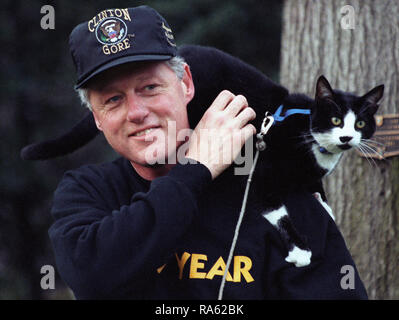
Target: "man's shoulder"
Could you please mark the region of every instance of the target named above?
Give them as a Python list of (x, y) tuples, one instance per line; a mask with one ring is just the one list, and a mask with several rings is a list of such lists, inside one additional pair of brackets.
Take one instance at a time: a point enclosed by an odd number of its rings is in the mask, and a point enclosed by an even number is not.
[(126, 204), (134, 193), (145, 190), (147, 186), (139, 177), (127, 159), (119, 158), (113, 161), (99, 164), (88, 164), (66, 172), (57, 187), (54, 194), (54, 202), (56, 207), (62, 206), (67, 202), (76, 201), (79, 203), (88, 199), (103, 203), (105, 206), (115, 208), (123, 204)]

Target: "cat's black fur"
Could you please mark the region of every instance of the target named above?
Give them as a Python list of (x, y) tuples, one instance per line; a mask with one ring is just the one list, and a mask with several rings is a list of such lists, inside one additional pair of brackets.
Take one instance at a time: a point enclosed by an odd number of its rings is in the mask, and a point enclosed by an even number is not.
[[(227, 89), (236, 94), (243, 94), (248, 100), (250, 105), (265, 109), (270, 108), (270, 112), (283, 101), (284, 97), (288, 95), (287, 89), (273, 82), (258, 70), (236, 58), (214, 48), (192, 45), (186, 45), (179, 48), (179, 55), (183, 57), (190, 66), (193, 77), (196, 94), (188, 106), (188, 115), (191, 129), (195, 127), (208, 107), (223, 89)], [(64, 135), (47, 141), (29, 145), (22, 149), (21, 156), (24, 160), (43, 160), (65, 155), (74, 151), (86, 144), (99, 133), (91, 113), (90, 112), (73, 128)], [(253, 122), (257, 129), (260, 125), (262, 114)]]
[[(316, 88), (316, 98), (312, 99), (302, 94), (289, 94), (288, 90), (272, 81), (259, 71), (238, 59), (216, 49), (192, 45), (180, 47), (179, 53), (190, 66), (195, 86), (195, 96), (188, 106), (188, 115), (191, 128), (194, 128), (214, 99), (225, 88), (236, 94), (242, 94), (247, 98), (249, 105), (257, 112), (257, 117), (252, 123), (259, 129), (266, 110), (274, 113), (280, 105), (284, 105), (284, 110), (293, 108), (310, 109), (311, 115), (294, 115), (286, 118), (284, 122), (273, 126), (266, 138), (267, 148), (261, 155), (258, 164), (253, 187), (252, 200), (256, 201), (263, 212), (269, 212), (282, 206), (287, 195), (298, 190), (322, 193), (322, 199), (326, 200), (320, 179), (329, 171), (318, 165), (311, 148), (314, 139), (309, 135), (312, 126), (314, 131), (323, 132), (331, 128), (331, 117), (345, 114), (347, 108), (351, 108), (367, 121), (364, 131), (364, 138), (370, 138), (375, 130), (374, 114), (378, 107), (377, 102), (382, 97), (383, 86), (377, 87), (367, 95), (360, 97), (347, 93), (332, 90), (327, 80), (323, 77), (319, 78)], [(51, 158), (69, 153), (79, 148), (95, 137), (98, 131), (90, 113), (68, 133), (58, 138), (25, 147), (21, 153), (22, 158), (32, 160)], [(279, 229), (289, 251), (295, 245), (306, 250), (306, 243), (296, 231), (287, 215), (279, 223)]]
[[(377, 102), (382, 96), (383, 86), (378, 86), (362, 97), (357, 96), (353, 94), (331, 89), (328, 83), (324, 77), (319, 77), (318, 84), (322, 82), (332, 90), (329, 97), (322, 97), (321, 89), (316, 90), (316, 100), (301, 94), (294, 94), (288, 95), (283, 99), (284, 110), (293, 109), (311, 109), (311, 116), (299, 114), (288, 117), (280, 124), (275, 125), (265, 139), (268, 146), (265, 152), (261, 154), (260, 162), (265, 165), (260, 165), (258, 170), (265, 170), (260, 176), (265, 177), (271, 182), (265, 185), (280, 186), (279, 190), (283, 188), (288, 192), (304, 186), (311, 186), (325, 176), (329, 171), (318, 164), (311, 149), (312, 145), (317, 144), (310, 132), (323, 133), (335, 127), (331, 122), (332, 117), (343, 117), (351, 109), (358, 115), (358, 120), (363, 120), (366, 124), (363, 128), (357, 130), (362, 132), (362, 138), (369, 139), (375, 132), (375, 124), (374, 115), (378, 108)], [(266, 201), (271, 204), (272, 199)]]
[[(268, 148), (260, 154), (259, 163), (254, 181), (254, 197), (265, 218), (273, 211), (282, 207), (286, 196), (297, 191), (320, 192), (323, 200), (326, 200), (321, 183), (321, 179), (332, 171), (338, 162), (344, 150), (348, 150), (353, 147), (347, 142), (355, 140), (353, 136), (360, 133), (361, 139), (369, 139), (374, 134), (376, 126), (374, 116), (379, 107), (377, 103), (382, 97), (384, 86), (382, 85), (374, 88), (363, 96), (359, 96), (337, 90), (333, 90), (327, 80), (322, 76), (317, 80), (315, 99), (299, 94), (292, 94), (285, 97), (282, 103), (284, 110), (293, 109), (307, 109), (311, 110), (311, 115), (296, 114), (288, 117), (282, 122), (273, 127), (265, 138)], [(287, 247), (288, 251), (292, 251), (295, 246), (310, 253), (305, 240), (296, 230), (290, 219), (289, 215), (284, 215), (274, 227), (278, 228)], [(345, 121), (343, 120), (350, 111), (356, 116), (354, 125), (360, 121), (364, 121), (364, 126), (360, 128), (350, 128), (338, 136), (338, 143), (322, 145), (314, 137), (319, 134), (329, 137), (332, 129), (344, 128)], [(316, 153), (324, 159), (330, 159), (328, 167), (316, 157)], [(334, 117), (342, 120), (342, 125), (335, 125), (331, 122)], [(293, 263), (300, 267), (308, 264), (294, 259)], [(334, 151), (324, 149), (323, 153), (319, 152), (320, 148), (327, 146)], [(352, 146), (358, 147), (353, 141)], [(349, 131), (352, 136), (346, 136)]]

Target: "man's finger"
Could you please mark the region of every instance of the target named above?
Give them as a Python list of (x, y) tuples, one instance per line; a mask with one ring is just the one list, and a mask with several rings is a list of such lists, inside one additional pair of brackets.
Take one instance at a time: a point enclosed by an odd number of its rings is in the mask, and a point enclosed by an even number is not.
[(252, 136), (256, 134), (256, 129), (252, 124), (248, 124), (241, 129), (241, 130), (242, 144), (243, 144)]
[(235, 117), (239, 114), (241, 110), (248, 107), (248, 103), (246, 98), (245, 97), (241, 95), (238, 95), (234, 97), (234, 98), (228, 105), (225, 109), (225, 112), (234, 117)]
[(223, 91), (219, 93), (219, 94), (209, 108), (210, 111), (212, 109), (217, 110), (224, 110), (229, 103), (235, 98), (235, 95), (229, 91), (227, 90), (223, 90)]
[(236, 117), (235, 120), (239, 122), (238, 123), (239, 128), (243, 128), (248, 122), (256, 118), (256, 114), (254, 110), (252, 108), (248, 107), (247, 107), (241, 111)]

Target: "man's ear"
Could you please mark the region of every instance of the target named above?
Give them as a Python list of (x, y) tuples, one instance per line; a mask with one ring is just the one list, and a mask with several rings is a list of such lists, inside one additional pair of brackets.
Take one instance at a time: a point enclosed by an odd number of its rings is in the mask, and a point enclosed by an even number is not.
[(98, 119), (98, 117), (96, 113), (96, 111), (95, 113), (92, 109), (93, 118), (94, 116), (95, 123), (98, 129), (98, 130), (103, 131), (101, 124), (101, 123)]
[(182, 80), (183, 92), (186, 98), (186, 102), (189, 103), (192, 99), (194, 96), (195, 90), (191, 72), (188, 64), (185, 64), (184, 67), (184, 72)]
[(91, 108), (89, 108), (94, 118), (96, 126), (97, 126), (98, 130), (103, 131), (101, 126), (101, 122), (99, 121), (98, 116), (96, 112), (93, 108), (93, 106), (90, 100), (91, 89), (90, 91), (89, 87), (86, 92), (86, 98), (88, 103), (90, 107)]

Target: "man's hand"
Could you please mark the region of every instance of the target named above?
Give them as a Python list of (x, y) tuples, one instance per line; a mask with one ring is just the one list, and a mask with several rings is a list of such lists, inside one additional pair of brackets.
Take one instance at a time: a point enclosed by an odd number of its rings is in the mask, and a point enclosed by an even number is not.
[(190, 138), (189, 147), (185, 156), (198, 161), (207, 167), (210, 170), (213, 180), (230, 165), (238, 155), (246, 140), (256, 133), (254, 125), (247, 123), (256, 117), (255, 111), (249, 107), (246, 98), (241, 95), (235, 95), (229, 91), (223, 90), (217, 97), (201, 119)]

